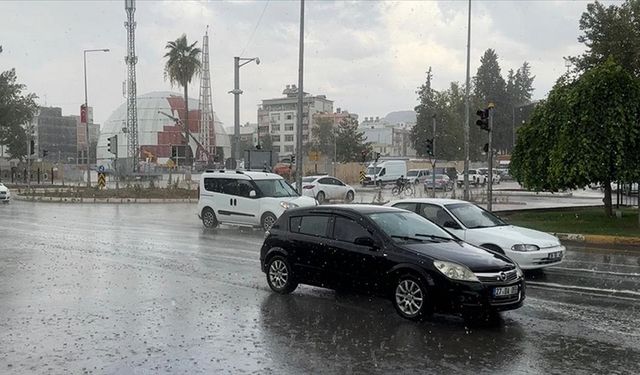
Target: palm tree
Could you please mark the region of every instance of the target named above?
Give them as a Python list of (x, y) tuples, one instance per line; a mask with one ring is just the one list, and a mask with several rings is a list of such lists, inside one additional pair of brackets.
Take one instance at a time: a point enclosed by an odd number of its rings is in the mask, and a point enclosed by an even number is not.
[[(187, 43), (186, 33), (174, 41), (168, 41), (165, 47), (167, 52), (164, 56), (167, 60), (165, 66), (164, 77), (169, 79), (172, 86), (177, 84), (184, 88), (185, 111), (184, 123), (187, 147), (190, 139), (188, 116), (189, 111), (188, 106), (188, 85), (191, 81), (193, 77), (199, 73), (201, 68), (201, 63), (200, 59), (201, 49), (196, 48), (197, 41), (192, 44)], [(191, 152), (187, 156), (187, 162), (191, 165)]]

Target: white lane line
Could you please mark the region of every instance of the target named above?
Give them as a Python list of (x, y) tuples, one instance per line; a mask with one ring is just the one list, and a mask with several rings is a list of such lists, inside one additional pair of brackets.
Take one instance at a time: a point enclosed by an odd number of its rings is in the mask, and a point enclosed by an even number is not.
[(536, 286), (551, 288), (555, 289), (568, 290), (579, 292), (599, 292), (608, 295), (625, 294), (640, 297), (640, 292), (631, 290), (624, 290), (606, 289), (593, 287), (579, 286), (561, 284), (544, 282), (539, 282), (527, 281), (525, 285), (530, 286), (538, 287)]
[(548, 269), (553, 270), (561, 270), (572, 271), (592, 273), (601, 274), (605, 274), (618, 276), (622, 276), (639, 277), (640, 273), (629, 273), (609, 271), (597, 270), (580, 268), (560, 267), (551, 267)]

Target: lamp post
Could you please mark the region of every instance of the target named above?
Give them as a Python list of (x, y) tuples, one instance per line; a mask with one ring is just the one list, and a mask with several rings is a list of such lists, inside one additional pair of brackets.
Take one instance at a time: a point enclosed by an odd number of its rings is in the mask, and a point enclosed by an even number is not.
[(85, 113), (85, 127), (86, 135), (85, 139), (87, 148), (86, 155), (87, 182), (87, 187), (91, 187), (90, 164), (90, 148), (89, 125), (88, 101), (87, 88), (87, 78), (86, 61), (86, 57), (87, 53), (94, 52), (109, 52), (109, 49), (89, 49), (87, 50), (83, 50), (83, 57), (84, 79), (84, 95), (85, 99), (84, 103)]
[(240, 151), (239, 147), (240, 137), (240, 125), (239, 114), (240, 110), (239, 99), (243, 91), (239, 87), (239, 71), (241, 67), (253, 61), (258, 65), (260, 64), (260, 60), (258, 57), (250, 58), (234, 57), (234, 90), (228, 92), (234, 94), (234, 140), (232, 146), (232, 154), (236, 163), (232, 163), (235, 165), (240, 158)]

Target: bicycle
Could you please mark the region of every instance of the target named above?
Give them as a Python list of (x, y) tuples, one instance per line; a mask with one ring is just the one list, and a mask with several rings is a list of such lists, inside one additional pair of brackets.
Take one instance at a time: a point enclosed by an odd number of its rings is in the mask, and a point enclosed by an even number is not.
[(393, 188), (391, 193), (395, 196), (397, 196), (404, 193), (404, 195), (409, 196), (413, 196), (414, 192), (412, 185), (408, 180), (409, 179), (402, 179), (404, 180), (399, 180)]

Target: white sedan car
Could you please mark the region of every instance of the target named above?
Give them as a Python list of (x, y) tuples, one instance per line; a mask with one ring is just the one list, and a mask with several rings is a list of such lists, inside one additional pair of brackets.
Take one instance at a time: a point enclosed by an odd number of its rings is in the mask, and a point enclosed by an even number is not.
[(407, 199), (388, 203), (388, 205), (415, 212), (439, 225), (466, 242), (504, 254), (516, 262), (523, 269), (531, 270), (561, 263), (566, 250), (557, 237), (543, 232), (516, 226), (506, 223), (493, 214), (469, 202), (451, 199)]
[(315, 198), (321, 205), (324, 201), (334, 200), (342, 200), (348, 202), (354, 201), (355, 193), (355, 189), (336, 178), (331, 176), (321, 175), (323, 176), (307, 176), (302, 179), (302, 188), (301, 195)]
[(4, 203), (8, 203), (10, 200), (10, 192), (8, 188), (4, 184), (0, 182), (0, 201), (2, 201)]

